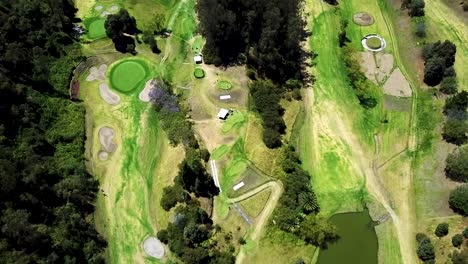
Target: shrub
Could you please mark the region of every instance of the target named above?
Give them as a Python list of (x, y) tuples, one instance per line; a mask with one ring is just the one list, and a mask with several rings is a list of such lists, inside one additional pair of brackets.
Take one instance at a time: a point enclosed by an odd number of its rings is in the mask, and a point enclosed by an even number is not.
[(441, 223), (436, 227), (435, 234), (436, 236), (440, 238), (446, 236), (448, 234), (449, 230), (449, 225), (446, 223)]
[(410, 16), (415, 17), (424, 16), (425, 12), (424, 11), (425, 4), (424, 0), (411, 0), (411, 2), (409, 5), (410, 10), (409, 13)]
[(417, 254), (419, 258), (423, 261), (426, 261), (434, 259), (435, 257), (434, 247), (430, 241), (428, 242), (427, 242), (419, 244), (418, 248), (417, 249)]
[(457, 234), (452, 237), (452, 244), (453, 246), (458, 248), (463, 242), (464, 239), (462, 235), (461, 234)]
[(440, 86), (440, 91), (446, 94), (455, 94), (457, 91), (457, 79), (454, 77), (447, 77), (443, 78), (441, 83)]
[(427, 37), (426, 36), (426, 27), (424, 22), (419, 22), (416, 24), (416, 28), (415, 32), (416, 36), (420, 37), (421, 38)]
[(468, 97), (468, 93), (467, 91), (463, 91), (458, 93), (457, 93), (451, 97), (446, 100), (444, 107), (444, 111), (443, 111), (446, 116), (453, 118), (462, 119), (466, 119), (467, 117)]
[(468, 216), (468, 184), (463, 184), (463, 185), (456, 187), (450, 194), (449, 200), (449, 204), (453, 211), (460, 214), (464, 216)]
[(446, 160), (446, 165), (445, 172), (447, 177), (455, 181), (464, 182), (468, 181), (468, 145), (460, 147), (452, 153), (449, 154)]
[(423, 50), (423, 56), (425, 60), (424, 78), (424, 82), (430, 86), (434, 86), (439, 84), (442, 81), (443, 77), (452, 76), (454, 75), (454, 71), (449, 69), (453, 66), (455, 61), (456, 47), (452, 42), (447, 40), (443, 42), (438, 41), (434, 43), (426, 44)]
[(442, 136), (444, 140), (448, 142), (456, 145), (460, 145), (464, 144), (468, 142), (468, 125), (467, 121), (455, 119), (450, 119), (445, 122), (443, 129)]
[(465, 239), (466, 237), (468, 240), (468, 227), (466, 227), (462, 233)]

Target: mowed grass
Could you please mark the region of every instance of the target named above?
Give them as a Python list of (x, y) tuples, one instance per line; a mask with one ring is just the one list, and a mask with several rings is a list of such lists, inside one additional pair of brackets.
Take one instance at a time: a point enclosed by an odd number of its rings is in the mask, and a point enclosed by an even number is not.
[(239, 203), (243, 209), (250, 217), (255, 218), (261, 213), (269, 198), (272, 190), (266, 189), (252, 196), (247, 199), (240, 202)]
[(105, 19), (98, 19), (91, 22), (88, 27), (88, 37), (91, 39), (95, 39), (103, 37), (107, 36), (106, 35), (105, 26), (104, 28)]
[(144, 61), (140, 60), (135, 60), (124, 60), (113, 65), (110, 70), (110, 81), (113, 88), (119, 91), (124, 93), (128, 93), (140, 87), (143, 83), (148, 74), (148, 67)]

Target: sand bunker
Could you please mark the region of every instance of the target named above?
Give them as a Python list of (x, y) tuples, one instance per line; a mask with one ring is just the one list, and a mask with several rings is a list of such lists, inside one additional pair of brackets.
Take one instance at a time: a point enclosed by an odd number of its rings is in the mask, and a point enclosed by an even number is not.
[(99, 151), (98, 154), (98, 158), (102, 161), (104, 161), (108, 159), (109, 155), (109, 153), (104, 151)]
[(386, 82), (384, 86), (384, 92), (385, 94), (394, 96), (399, 97), (409, 97), (413, 94), (412, 93), (411, 89), (406, 79), (402, 73), (399, 68), (396, 68)]
[(393, 55), (389, 54), (385, 54), (379, 53), (374, 54), (371, 52), (361, 52), (361, 68), (367, 78), (377, 85), (384, 82), (390, 75), (392, 71), (394, 63)]
[(154, 237), (149, 237), (144, 241), (143, 245), (145, 253), (150, 256), (155, 258), (160, 259), (163, 257), (165, 252), (163, 244), (156, 238)]
[(104, 17), (112, 13), (109, 13), (111, 12), (105, 11), (101, 13), (100, 17)]
[(373, 17), (369, 14), (365, 12), (360, 12), (353, 15), (353, 19), (354, 23), (359, 24), (357, 25), (366, 26), (371, 25), (375, 22), (374, 21)]
[(105, 126), (101, 128), (100, 128), (98, 133), (99, 135), (100, 144), (101, 144), (103, 150), (109, 153), (114, 152), (117, 147), (117, 145), (112, 141), (114, 136), (114, 130), (110, 127)]
[(139, 95), (139, 99), (144, 102), (149, 102), (151, 99), (149, 95), (153, 87), (154, 81), (155, 80), (148, 80), (145, 85), (144, 89), (141, 91)]
[(107, 103), (111, 105), (115, 105), (119, 103), (120, 101), (120, 96), (114, 92), (110, 90), (110, 89), (106, 83), (103, 83), (99, 84), (99, 91), (102, 99)]
[(106, 78), (107, 65), (105, 64), (103, 64), (99, 66), (99, 68), (94, 66), (90, 68), (89, 73), (89, 74), (86, 79), (88, 82), (96, 80), (105, 80)]
[(108, 9), (111, 11), (115, 11), (119, 10), (119, 6), (115, 5), (113, 6), (112, 6)]
[(99, 5), (95, 7), (95, 10), (99, 11), (103, 9), (103, 8), (104, 7)]

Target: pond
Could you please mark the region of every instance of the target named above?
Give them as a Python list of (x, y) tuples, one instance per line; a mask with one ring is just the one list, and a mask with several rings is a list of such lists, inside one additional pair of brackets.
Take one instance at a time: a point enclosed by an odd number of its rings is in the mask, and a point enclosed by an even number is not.
[(357, 213), (346, 213), (334, 215), (331, 219), (332, 223), (337, 226), (338, 234), (340, 237), (338, 241), (329, 245), (328, 249), (322, 249), (320, 252), (317, 264), (332, 264), (349, 263), (372, 264), (378, 263), (377, 252), (378, 254), (378, 243), (376, 234), (374, 228), (375, 224), (370, 217), (368, 211), (367, 210)]

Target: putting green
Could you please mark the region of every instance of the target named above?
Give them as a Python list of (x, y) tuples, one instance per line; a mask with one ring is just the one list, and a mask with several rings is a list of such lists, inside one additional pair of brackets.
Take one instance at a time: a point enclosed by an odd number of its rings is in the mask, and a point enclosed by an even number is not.
[(110, 82), (113, 88), (118, 91), (125, 93), (130, 92), (141, 86), (144, 82), (148, 74), (147, 66), (146, 63), (140, 60), (125, 60), (120, 62), (113, 67), (110, 72)]
[(194, 76), (197, 78), (201, 78), (205, 77), (205, 73), (203, 69), (201, 68), (195, 68), (194, 72)]
[(373, 49), (377, 49), (381, 47), (382, 45), (382, 44), (379, 38), (375, 37), (371, 37), (366, 40), (366, 42), (367, 46)]
[(221, 80), (217, 82), (217, 86), (219, 89), (228, 90), (232, 88), (232, 84), (228, 81), (226, 80)]
[(100, 38), (106, 36), (106, 33), (104, 25), (105, 23), (105, 19), (99, 19), (92, 21), (88, 26), (88, 32), (87, 34), (90, 39), (95, 39)]

